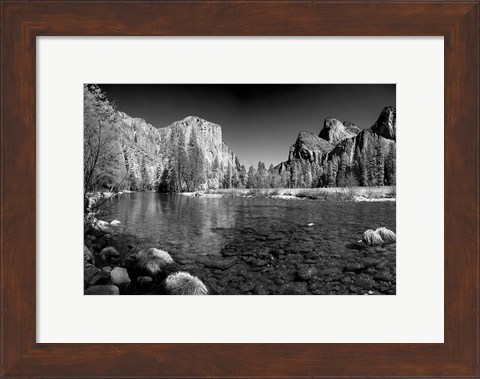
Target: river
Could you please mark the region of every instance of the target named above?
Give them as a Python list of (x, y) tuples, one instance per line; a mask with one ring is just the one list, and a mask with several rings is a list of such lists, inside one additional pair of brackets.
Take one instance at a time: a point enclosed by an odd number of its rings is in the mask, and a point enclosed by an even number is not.
[(122, 255), (127, 255), (134, 245), (136, 250), (153, 246), (168, 251), (184, 270), (189, 271), (204, 280), (213, 292), (221, 294), (395, 294), (396, 288), (396, 244), (373, 247), (358, 242), (366, 229), (383, 226), (395, 231), (396, 202), (367, 202), (304, 200), (291, 200), (264, 198), (211, 198), (144, 192), (124, 194), (109, 205), (109, 218), (118, 220), (122, 223), (115, 229), (119, 233), (114, 240)]

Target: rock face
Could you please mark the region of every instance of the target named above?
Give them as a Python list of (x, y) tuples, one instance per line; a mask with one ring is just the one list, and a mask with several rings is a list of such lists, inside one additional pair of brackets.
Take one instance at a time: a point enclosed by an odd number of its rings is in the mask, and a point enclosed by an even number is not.
[(371, 128), (373, 132), (387, 139), (396, 141), (396, 110), (393, 106), (389, 106), (384, 108), (379, 117), (375, 123)]
[(319, 137), (335, 145), (344, 140), (348, 138), (354, 137), (360, 132), (360, 128), (353, 124), (354, 123), (346, 122), (342, 123), (338, 120), (334, 118), (329, 117), (325, 119), (323, 128), (320, 132)]
[(204, 158), (210, 166), (214, 163), (215, 159), (217, 159), (219, 164), (224, 167), (231, 166), (231, 167), (235, 166), (235, 156), (226, 144), (222, 141), (222, 128), (218, 125), (194, 116), (190, 116), (180, 121), (177, 121), (165, 128), (159, 129), (159, 133), (169, 135), (176, 130), (184, 133), (185, 137), (185, 141), (189, 141), (192, 132), (195, 130), (197, 142), (200, 148), (205, 154)]
[(289, 153), (289, 161), (297, 160), (302, 160), (307, 161), (311, 163), (320, 163), (324, 160), (327, 155), (334, 147), (334, 145), (326, 141), (326, 140), (308, 132), (300, 132), (294, 145), (291, 146)]
[[(204, 172), (206, 179), (214, 170), (220, 173), (214, 178), (208, 177), (208, 188), (220, 188), (223, 175), (236, 175), (239, 164), (235, 155), (222, 140), (222, 130), (220, 126), (195, 116), (189, 116), (166, 127), (157, 128), (140, 118), (133, 118), (122, 112), (118, 112), (116, 129), (123, 156), (123, 162), (131, 178), (131, 190), (141, 183), (148, 189), (155, 189), (156, 182), (165, 174), (173, 154), (173, 147), (182, 144), (186, 148), (191, 140), (192, 133), (194, 133), (196, 143), (203, 157), (204, 163)], [(203, 189), (207, 187), (206, 180), (203, 184), (194, 189)]]
[[(383, 109), (378, 119), (371, 128), (362, 130), (355, 125), (349, 122), (342, 123), (335, 118), (327, 118), (318, 137), (311, 133), (305, 132), (300, 133), (294, 145), (290, 148), (288, 160), (275, 167), (281, 172), (286, 172), (291, 176), (294, 183), (298, 183), (302, 186), (309, 182), (313, 187), (360, 186), (373, 186), (394, 185), (396, 181), (396, 112), (394, 107), (388, 106)], [(293, 177), (298, 175), (300, 179)], [(309, 177), (308, 181), (303, 178)]]

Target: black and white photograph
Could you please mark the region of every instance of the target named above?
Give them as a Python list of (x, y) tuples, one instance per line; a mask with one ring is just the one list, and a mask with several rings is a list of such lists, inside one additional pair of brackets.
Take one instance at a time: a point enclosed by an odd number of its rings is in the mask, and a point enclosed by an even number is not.
[(92, 84), (83, 85), (83, 137), (84, 295), (396, 295), (396, 84)]

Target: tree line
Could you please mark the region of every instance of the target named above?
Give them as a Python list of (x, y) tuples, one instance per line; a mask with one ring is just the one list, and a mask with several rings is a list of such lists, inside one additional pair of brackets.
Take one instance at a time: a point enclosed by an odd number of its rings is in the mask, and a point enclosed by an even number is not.
[(258, 189), (263, 188), (301, 188), (371, 186), (395, 185), (396, 169), (396, 154), (394, 145), (385, 156), (379, 144), (369, 143), (362, 151), (357, 147), (352, 164), (345, 153), (332, 156), (321, 164), (311, 163), (300, 159), (290, 161), (280, 169), (271, 165), (267, 168), (264, 162), (260, 162), (247, 168), (239, 162), (238, 158), (232, 155), (227, 159), (219, 160), (219, 154), (215, 155), (213, 161), (207, 159), (199, 143), (199, 139), (193, 127), (187, 135), (186, 130), (179, 125), (172, 127), (164, 150), (153, 156), (144, 152), (128, 137), (121, 134), (116, 126), (117, 121), (117, 110), (115, 104), (109, 101), (101, 89), (95, 85), (84, 85), (84, 193), (105, 190), (115, 191), (126, 189), (137, 191), (142, 190), (152, 190), (162, 192), (177, 192), (224, 188), (224, 189), (237, 188)]

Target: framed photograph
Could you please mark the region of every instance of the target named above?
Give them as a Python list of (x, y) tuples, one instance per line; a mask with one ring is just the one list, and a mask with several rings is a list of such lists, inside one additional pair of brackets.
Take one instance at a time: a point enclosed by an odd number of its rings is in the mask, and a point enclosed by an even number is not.
[(2, 2), (1, 247), (2, 269), (2, 377), (241, 377), (478, 376), (479, 220), (478, 206), (479, 4), (472, 2), (316, 2), (312, 3), (256, 2), (11, 2)]

